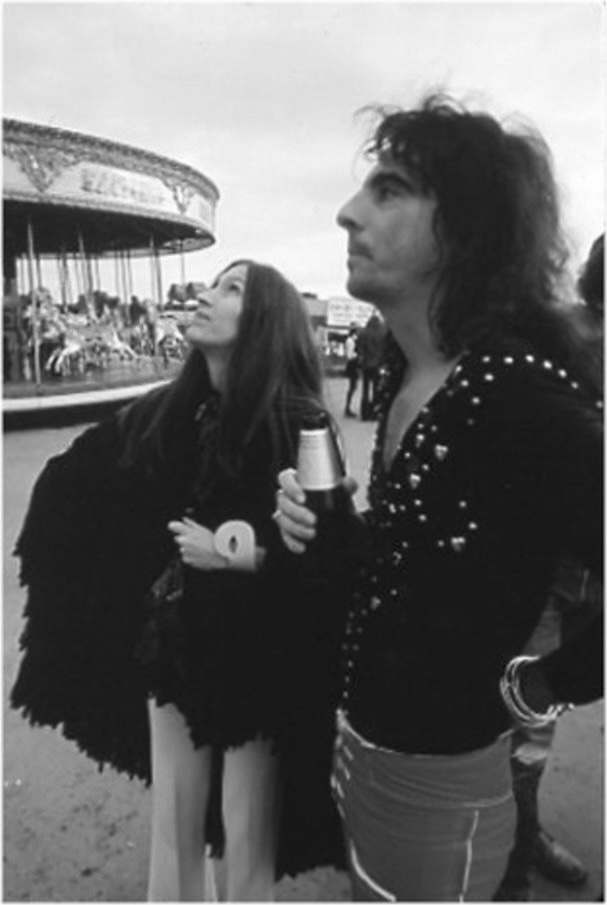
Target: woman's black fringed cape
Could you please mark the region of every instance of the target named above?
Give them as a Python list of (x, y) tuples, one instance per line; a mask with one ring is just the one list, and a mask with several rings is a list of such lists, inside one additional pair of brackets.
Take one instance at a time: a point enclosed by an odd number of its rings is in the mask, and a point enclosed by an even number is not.
[[(146, 695), (131, 653), (145, 618), (141, 599), (171, 552), (165, 536), (167, 503), (159, 493), (151, 494), (144, 481), (120, 466), (120, 456), (133, 413), (130, 408), (82, 433), (69, 449), (49, 460), (36, 482), (15, 553), (21, 559), (20, 582), (27, 587), (26, 624), (20, 640), (23, 656), (11, 696), (12, 707), (21, 708), (32, 723), (61, 727), (66, 738), (74, 740), (83, 751), (98, 762), (149, 781), (150, 774)], [(138, 405), (147, 408), (155, 398)]]

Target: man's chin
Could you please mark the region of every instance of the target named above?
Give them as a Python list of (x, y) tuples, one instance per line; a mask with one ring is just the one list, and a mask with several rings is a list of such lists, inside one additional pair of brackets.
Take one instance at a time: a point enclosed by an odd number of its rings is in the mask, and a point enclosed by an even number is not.
[(359, 300), (371, 303), (373, 303), (373, 291), (371, 286), (361, 280), (356, 278), (353, 274), (350, 274), (346, 282), (346, 289), (351, 296)]

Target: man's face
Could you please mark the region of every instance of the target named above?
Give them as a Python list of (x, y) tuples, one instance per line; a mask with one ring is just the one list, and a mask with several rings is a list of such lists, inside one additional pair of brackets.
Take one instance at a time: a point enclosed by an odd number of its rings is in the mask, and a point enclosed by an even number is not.
[(388, 158), (382, 158), (370, 171), (360, 189), (340, 210), (336, 221), (348, 232), (348, 291), (354, 296), (376, 304), (381, 309), (403, 299), (432, 289), (438, 279), (440, 254), (433, 228), (433, 219), (438, 204), (431, 193), (422, 193), (420, 186), (404, 167)]

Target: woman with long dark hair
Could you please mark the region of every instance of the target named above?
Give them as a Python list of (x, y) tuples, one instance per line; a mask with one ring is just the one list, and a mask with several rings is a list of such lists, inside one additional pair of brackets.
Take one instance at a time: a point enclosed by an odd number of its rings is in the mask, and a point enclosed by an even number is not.
[(272, 899), (276, 867), (283, 767), (295, 746), (298, 695), (307, 685), (294, 668), (315, 670), (311, 687), (322, 686), (324, 642), (315, 645), (315, 603), (304, 598), (302, 576), (282, 547), (272, 518), (276, 473), (295, 461), (298, 432), (309, 416), (323, 410), (320, 365), (307, 313), (296, 289), (274, 268), (245, 260), (233, 262), (200, 297), (200, 305), (186, 333), (192, 349), (177, 379), (81, 435), (69, 450), (49, 462), (37, 483), (17, 549), (22, 561), (22, 581), (29, 586), (23, 658), (11, 701), (37, 723), (61, 724), (65, 735), (98, 761), (152, 781), (154, 798), (149, 900), (203, 900), (205, 846), (226, 850), (228, 899), (232, 901)]

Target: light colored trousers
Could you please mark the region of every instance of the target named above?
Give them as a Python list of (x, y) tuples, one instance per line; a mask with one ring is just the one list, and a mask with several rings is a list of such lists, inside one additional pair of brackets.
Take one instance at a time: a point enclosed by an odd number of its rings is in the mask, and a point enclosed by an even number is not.
[(407, 755), (374, 746), (358, 735), (340, 713), (332, 780), (334, 796), (343, 819), (354, 901), (490, 901), (502, 878), (514, 839), (515, 817), (510, 766), (510, 738), (506, 735), (488, 748), (460, 755)]

